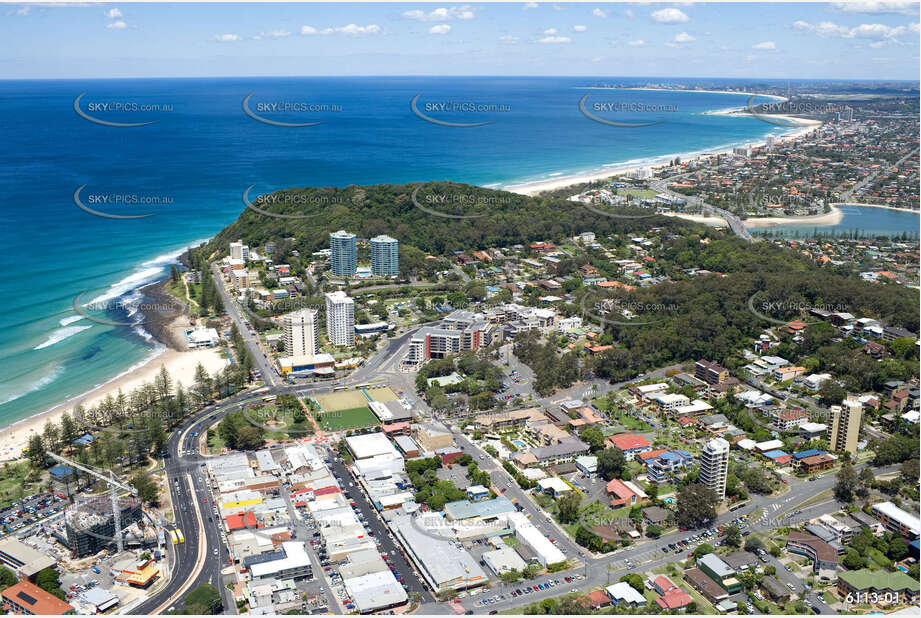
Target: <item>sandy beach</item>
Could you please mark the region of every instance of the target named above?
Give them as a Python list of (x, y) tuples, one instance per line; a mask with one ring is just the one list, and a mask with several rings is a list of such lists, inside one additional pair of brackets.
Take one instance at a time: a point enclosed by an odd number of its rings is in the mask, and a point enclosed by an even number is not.
[(837, 202), (829, 204), (834, 207), (845, 206), (870, 207), (919, 214), (920, 211), (916, 209), (896, 207), (892, 206), (878, 204), (855, 202)]
[[(718, 150), (703, 152), (679, 153), (659, 157), (653, 163), (625, 165), (602, 171), (566, 176), (514, 185), (502, 186), (502, 190), (530, 196), (545, 192), (580, 184), (603, 180), (618, 176), (624, 176), (644, 167), (648, 167), (655, 172), (668, 166), (668, 162), (673, 160), (677, 157), (684, 161), (700, 157), (730, 154), (733, 146)], [(800, 126), (776, 138), (776, 142), (782, 142), (796, 139), (811, 132), (822, 122), (777, 115), (776, 117), (788, 120)], [(750, 143), (754, 147), (760, 147), (765, 145), (766, 141)]]
[(821, 214), (808, 216), (772, 217), (763, 217), (749, 218), (742, 221), (746, 228), (754, 228), (769, 227), (779, 225), (835, 225), (841, 222), (843, 218), (843, 214), (841, 210), (834, 206), (830, 206), (830, 212)]
[(114, 397), (120, 390), (127, 395), (130, 391), (146, 382), (152, 382), (164, 365), (175, 383), (180, 382), (185, 387), (189, 386), (200, 362), (212, 376), (228, 364), (227, 360), (218, 349), (201, 349), (189, 351), (181, 351), (163, 348), (161, 353), (151, 359), (144, 365), (115, 378), (78, 397), (44, 412), (19, 421), (4, 429), (5, 439), (0, 456), (0, 460), (18, 459), (33, 433), (41, 433), (47, 421), (57, 422), (65, 411), (71, 411), (79, 402), (86, 408), (92, 407), (111, 393)]
[(715, 216), (708, 216), (674, 212), (669, 212), (667, 213), (661, 213), (665, 216), (677, 217), (715, 227), (728, 227), (728, 224), (724, 218)]

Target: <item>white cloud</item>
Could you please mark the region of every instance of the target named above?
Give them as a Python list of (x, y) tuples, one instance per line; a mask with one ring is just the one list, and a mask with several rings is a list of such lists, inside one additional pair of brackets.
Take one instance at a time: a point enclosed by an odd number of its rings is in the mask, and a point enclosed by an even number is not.
[(544, 30), (543, 34), (548, 35), (553, 35), (557, 34), (557, 29), (553, 28), (549, 28), (549, 29)]
[(685, 23), (689, 21), (689, 17), (685, 13), (678, 9), (672, 8), (666, 8), (653, 12), (651, 16), (655, 22), (668, 24), (673, 23)]
[(106, 28), (109, 29), (121, 30), (127, 28), (127, 23), (121, 20), (120, 20), (107, 24)]
[(519, 42), (519, 37), (508, 35), (504, 35), (499, 37), (500, 42), (511, 44), (515, 44)]
[(921, 23), (913, 23), (908, 26), (909, 30), (913, 32), (921, 32)]
[(546, 44), (567, 44), (571, 42), (571, 38), (563, 36), (547, 36), (543, 38), (538, 40), (539, 43)]
[(264, 38), (271, 38), (276, 39), (291, 36), (292, 32), (282, 29), (266, 32), (260, 32), (258, 35), (251, 37), (255, 40), (260, 40)]
[(230, 33), (226, 34), (214, 35), (214, 40), (220, 42), (235, 42), (241, 40), (240, 36), (236, 34), (231, 34)]
[(600, 8), (596, 8), (592, 10), (592, 15), (600, 18), (605, 18), (607, 17), (607, 13), (601, 9)]
[(627, 18), (631, 19), (631, 20), (635, 18), (635, 14), (632, 10), (628, 8), (624, 13)]
[(918, 11), (918, 7), (917, 2), (883, 1), (859, 1), (837, 2), (832, 5), (838, 11), (849, 13), (878, 14), (893, 13), (898, 14), (913, 15), (917, 15)]
[(583, 32), (587, 31), (587, 26), (583, 25), (573, 25), (572, 29), (577, 32)]
[(462, 6), (453, 6), (445, 8), (438, 8), (428, 13), (421, 10), (410, 10), (403, 13), (403, 17), (420, 21), (449, 21), (454, 19), (463, 20), (473, 19), (475, 17), (474, 12), (467, 4)]
[(637, 39), (639, 40), (634, 40), (629, 42), (628, 45), (630, 46), (637, 47), (645, 45), (645, 41), (641, 39)]
[(812, 24), (800, 20), (793, 23), (793, 29), (812, 32), (822, 38), (835, 37), (850, 39), (865, 39), (878, 40), (893, 39), (905, 33), (907, 27), (903, 26), (892, 27), (882, 24), (863, 24), (853, 27), (836, 24), (828, 21)]
[(523, 10), (528, 11), (526, 10), (534, 9), (538, 8), (538, 4), (534, 2), (528, 2), (524, 4), (523, 9)]
[(765, 42), (760, 42), (752, 46), (753, 49), (774, 50), (776, 49), (776, 44), (772, 41), (763, 41)]
[(674, 41), (677, 43), (685, 43), (694, 41), (696, 37), (690, 36), (687, 32), (683, 32), (677, 35), (676, 34)]
[(31, 7), (27, 5), (17, 8), (19, 9), (8, 11), (5, 15), (28, 16), (31, 12)]
[(345, 26), (326, 28), (320, 31), (314, 27), (305, 25), (300, 28), (300, 35), (320, 35), (343, 34), (355, 36), (370, 34), (378, 34), (382, 32), (381, 27), (375, 24), (371, 24), (366, 26), (361, 26), (354, 24), (349, 24)]
[(123, 17), (123, 15), (118, 8), (113, 8), (105, 12), (105, 16), (110, 19), (114, 19)]
[(595, 56), (597, 57), (593, 57), (591, 61), (594, 63), (600, 62), (604, 60), (606, 58), (603, 56)]
[(451, 29), (451, 26), (447, 24), (441, 24), (433, 26), (429, 29), (429, 33), (432, 34), (443, 35), (449, 33)]

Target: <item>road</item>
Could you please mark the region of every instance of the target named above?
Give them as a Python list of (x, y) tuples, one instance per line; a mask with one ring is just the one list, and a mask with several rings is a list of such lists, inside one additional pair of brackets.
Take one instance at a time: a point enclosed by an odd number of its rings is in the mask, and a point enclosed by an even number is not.
[(380, 518), (376, 509), (371, 504), (369, 499), (339, 457), (333, 456), (330, 460), (330, 468), (337, 476), (347, 493), (349, 498), (354, 501), (358, 510), (365, 517), (365, 526), (379, 544), (384, 552), (388, 554), (396, 568), (395, 572), (401, 574), (404, 579), (404, 586), (409, 594), (418, 593), (423, 601), (434, 601), (432, 594), (428, 591), (421, 578), (409, 562), (396, 542), (389, 529)]
[(733, 213), (704, 202), (698, 198), (678, 193), (668, 189), (668, 184), (690, 174), (682, 174), (659, 180), (654, 180), (649, 183), (652, 188), (659, 193), (663, 193), (671, 197), (684, 200), (690, 205), (700, 207), (703, 214), (715, 214), (724, 218), (727, 222), (731, 230), (739, 237), (749, 242), (753, 242), (753, 238), (750, 233), (739, 218)]
[(258, 334), (251, 330), (244, 319), (238, 303), (227, 291), (223, 277), (216, 263), (211, 265), (213, 278), (217, 285), (225, 310), (237, 327), (252, 358), (256, 368), (260, 371), (267, 386), (278, 386), (282, 381), (275, 369), (269, 363), (265, 353), (262, 349)]

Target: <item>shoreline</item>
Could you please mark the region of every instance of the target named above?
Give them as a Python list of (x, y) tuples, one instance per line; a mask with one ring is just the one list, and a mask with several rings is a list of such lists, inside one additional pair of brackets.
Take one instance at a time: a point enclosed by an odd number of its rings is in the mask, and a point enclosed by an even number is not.
[(772, 95), (752, 92), (719, 90), (699, 89), (664, 88), (642, 87), (616, 87), (594, 86), (583, 86), (578, 88), (584, 89), (607, 90), (623, 90), (646, 91), (681, 92), (700, 93), (723, 94), (733, 95), (756, 96), (775, 99), (786, 102), (787, 98), (779, 95)]
[[(496, 189), (531, 196), (541, 193), (626, 175), (645, 167), (649, 168), (653, 174), (670, 166), (669, 162), (679, 157), (682, 161), (696, 158), (730, 154), (735, 147), (744, 144), (757, 148), (766, 145), (766, 138), (755, 142), (740, 142), (721, 147), (712, 151), (695, 151), (658, 156), (649, 163), (612, 163), (610, 170), (570, 174), (554, 178), (514, 184), (499, 184)], [(793, 127), (785, 133), (775, 138), (778, 143), (797, 139), (811, 132), (823, 124), (818, 121), (808, 121), (801, 119), (783, 117), (798, 123), (799, 127)]]
[(833, 207), (851, 206), (858, 207), (867, 207), (878, 208), (908, 213), (921, 214), (921, 210), (917, 209), (904, 208), (877, 204), (853, 202), (836, 202), (829, 205)]
[(118, 374), (94, 386), (81, 394), (74, 396), (43, 411), (2, 426), (7, 438), (0, 452), (0, 462), (21, 459), (23, 450), (33, 434), (41, 434), (47, 421), (58, 423), (64, 412), (71, 412), (78, 404), (90, 409), (110, 395), (115, 396), (120, 391), (126, 395), (143, 384), (152, 382), (162, 367), (166, 368), (175, 384), (182, 383), (187, 389), (191, 384), (189, 376), (193, 376), (200, 362), (211, 376), (229, 364), (218, 348), (188, 349), (185, 344), (183, 331), (191, 325), (184, 303), (166, 293), (164, 287), (168, 279), (164, 279), (139, 287), (138, 291), (160, 303), (165, 302), (181, 310), (167, 316), (156, 313), (146, 316), (144, 328), (156, 343), (147, 356)]

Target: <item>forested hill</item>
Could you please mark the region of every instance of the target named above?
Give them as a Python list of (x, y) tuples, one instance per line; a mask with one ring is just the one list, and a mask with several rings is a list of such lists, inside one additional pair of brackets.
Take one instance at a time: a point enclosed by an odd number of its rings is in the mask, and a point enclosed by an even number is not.
[[(315, 251), (329, 247), (329, 234), (343, 228), (363, 239), (385, 233), (427, 253), (437, 255), (546, 240), (557, 240), (587, 231), (594, 231), (599, 237), (617, 233), (638, 233), (653, 227), (666, 228), (677, 233), (721, 236), (723, 232), (672, 217), (646, 215), (650, 212), (637, 209), (616, 209), (619, 215), (643, 216), (635, 219), (609, 217), (559, 197), (533, 197), (450, 182), (432, 182), (399, 185), (350, 186), (343, 188), (293, 188), (261, 197), (253, 191), (249, 196), (251, 204), (259, 209), (285, 218), (268, 216), (246, 206), (239, 218), (214, 238), (208, 250), (227, 252), (227, 242), (240, 240), (252, 246), (291, 236), (300, 251)], [(437, 212), (468, 218), (443, 217), (432, 213)]]

